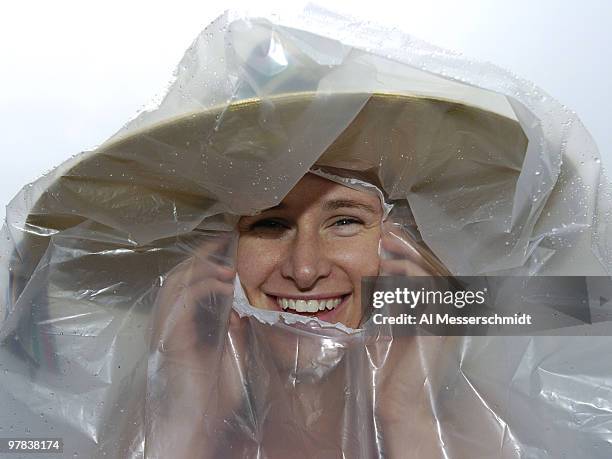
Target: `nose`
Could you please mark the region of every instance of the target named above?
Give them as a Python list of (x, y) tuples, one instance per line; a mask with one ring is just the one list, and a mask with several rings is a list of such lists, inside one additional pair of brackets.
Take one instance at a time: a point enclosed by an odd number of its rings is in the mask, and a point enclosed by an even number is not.
[(317, 281), (330, 275), (332, 265), (325, 251), (317, 230), (298, 231), (289, 248), (281, 266), (281, 273), (283, 277), (293, 280), (299, 290), (305, 290), (311, 289), (315, 285)]

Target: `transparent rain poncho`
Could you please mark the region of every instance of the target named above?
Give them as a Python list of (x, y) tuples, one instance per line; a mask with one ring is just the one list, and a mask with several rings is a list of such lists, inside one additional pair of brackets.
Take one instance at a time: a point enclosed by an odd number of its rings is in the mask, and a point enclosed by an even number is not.
[(533, 85), (491, 65), (476, 63), (411, 38), (400, 31), (360, 23), (312, 8), (296, 18), (254, 17), (226, 12), (198, 36), (184, 56), (163, 99), (139, 115), (99, 148), (76, 156), (21, 191), (8, 207), (0, 254), (3, 268), (0, 337), (1, 436), (63, 437), (65, 455), (85, 457), (289, 457), (608, 458), (612, 456), (612, 339), (607, 336), (552, 336), (408, 337), (376, 332), (376, 324), (367, 320), (357, 329), (310, 320), (285, 312), (268, 313), (250, 306), (239, 284), (213, 274), (235, 264), (237, 219), (276, 205), (312, 167), (377, 187), (392, 208), (387, 218), (396, 234), (432, 263), (455, 275), (609, 275), (612, 264), (609, 184), (603, 177), (597, 148), (577, 117)]

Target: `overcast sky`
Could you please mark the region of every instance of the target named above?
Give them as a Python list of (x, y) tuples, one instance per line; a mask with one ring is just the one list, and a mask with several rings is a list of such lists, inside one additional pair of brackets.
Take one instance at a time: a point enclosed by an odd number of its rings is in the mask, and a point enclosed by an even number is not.
[[(225, 9), (232, 5), (246, 5), (250, 2), (233, 2), (173, 1), (160, 5), (139, 1), (80, 2), (59, 0), (53, 2), (31, 1), (11, 2), (3, 6), (0, 22), (0, 202), (4, 207), (20, 188), (73, 155), (96, 146), (116, 131), (165, 86), (184, 51), (199, 32)], [(400, 2), (363, 2), (326, 0), (325, 5), (376, 21), (394, 25), (422, 39), (478, 60), (490, 61), (534, 82), (578, 114), (599, 145), (604, 164), (612, 163), (612, 132), (608, 118), (612, 101), (611, 81), (612, 3), (606, 0), (556, 1), (549, 0), (479, 1), (436, 0)]]

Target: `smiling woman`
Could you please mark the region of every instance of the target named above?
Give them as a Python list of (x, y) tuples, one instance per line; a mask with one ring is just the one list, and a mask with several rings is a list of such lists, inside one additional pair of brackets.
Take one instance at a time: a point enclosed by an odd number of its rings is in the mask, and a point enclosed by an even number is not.
[[(387, 235), (383, 223), (387, 216), (381, 191), (357, 190), (308, 172), (294, 187), (281, 203), (256, 215), (242, 217), (238, 224), (239, 236), (236, 264), (240, 283), (251, 305), (257, 308), (275, 311), (285, 311), (319, 319), (331, 323), (340, 323), (350, 328), (358, 328), (366, 314), (361, 302), (361, 281), (363, 277), (384, 274), (420, 275), (447, 274), (446, 270), (436, 270), (436, 265), (429, 264), (415, 244), (410, 244), (393, 232)], [(393, 261), (393, 271), (389, 265), (391, 261), (381, 258), (381, 239), (386, 248), (402, 255), (402, 259)]]
[(261, 309), (280, 310), (315, 316), (330, 323), (339, 322), (351, 328), (358, 327), (363, 316), (361, 301), (361, 277), (379, 274), (379, 245), (383, 212), (379, 199), (375, 195), (355, 190), (311, 174), (306, 174), (278, 206), (264, 211), (259, 215), (241, 218), (238, 225), (240, 233), (237, 256), (237, 271), (250, 304)]

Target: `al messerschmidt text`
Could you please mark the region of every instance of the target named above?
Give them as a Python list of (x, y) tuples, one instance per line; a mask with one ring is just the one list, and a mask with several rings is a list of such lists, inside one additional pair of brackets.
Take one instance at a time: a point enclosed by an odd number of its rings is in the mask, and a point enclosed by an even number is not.
[(532, 315), (524, 313), (520, 314), (517, 313), (512, 316), (502, 316), (497, 313), (491, 316), (454, 316), (450, 314), (422, 314), (418, 321), (416, 315), (405, 313), (400, 314), (396, 316), (386, 316), (380, 313), (373, 315), (373, 322), (378, 325), (532, 325)]

